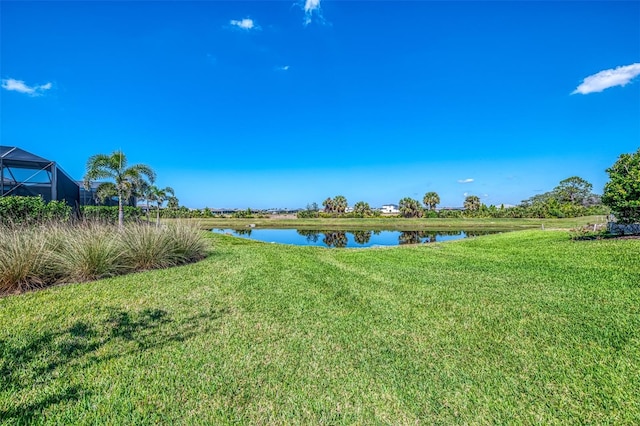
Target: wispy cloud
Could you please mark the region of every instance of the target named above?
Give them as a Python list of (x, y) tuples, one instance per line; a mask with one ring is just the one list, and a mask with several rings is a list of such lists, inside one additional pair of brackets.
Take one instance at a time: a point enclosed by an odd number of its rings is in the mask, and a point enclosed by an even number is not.
[(43, 92), (52, 88), (52, 84), (51, 82), (41, 85), (29, 86), (23, 81), (9, 78), (7, 79), (2, 79), (1, 87), (6, 90), (14, 91), (32, 96), (39, 96), (43, 94)]
[(284, 65), (286, 66), (282, 66), (276, 67), (277, 70), (282, 71), (288, 71), (290, 67), (289, 65)]
[(260, 28), (254, 23), (253, 19), (247, 18), (245, 18), (241, 20), (232, 20), (231, 19), (230, 24), (237, 27), (248, 31), (253, 29), (256, 30)]
[(321, 5), (321, 0), (300, 0), (298, 4), (302, 7), (305, 15), (304, 21), (304, 25), (309, 25), (312, 21), (314, 16), (320, 20), (320, 22), (325, 22), (322, 16)]
[(466, 178), (468, 179), (461, 179), (456, 182), (463, 184), (470, 183), (474, 181), (474, 179), (470, 178)]
[(587, 94), (597, 92), (601, 92), (608, 88), (616, 86), (624, 86), (637, 76), (640, 75), (640, 62), (625, 66), (620, 66), (614, 69), (607, 69), (586, 77), (583, 81), (571, 94)]

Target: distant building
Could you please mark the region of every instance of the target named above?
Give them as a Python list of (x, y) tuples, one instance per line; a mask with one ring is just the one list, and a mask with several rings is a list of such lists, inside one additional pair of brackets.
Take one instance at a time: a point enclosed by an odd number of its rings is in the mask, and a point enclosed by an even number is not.
[(388, 205), (383, 205), (380, 210), (382, 214), (396, 214), (400, 212), (399, 209), (398, 205), (392, 204), (386, 204)]
[(64, 201), (73, 208), (78, 208), (81, 203), (79, 185), (54, 161), (46, 159), (16, 147), (6, 146), (0, 146), (0, 197), (9, 196), (40, 196), (46, 201)]

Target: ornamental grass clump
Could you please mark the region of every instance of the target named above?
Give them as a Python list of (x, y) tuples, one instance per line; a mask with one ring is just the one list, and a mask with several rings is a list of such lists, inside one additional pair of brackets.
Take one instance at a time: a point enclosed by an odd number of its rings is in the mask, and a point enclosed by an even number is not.
[(51, 248), (46, 234), (41, 227), (29, 227), (17, 225), (11, 226), (0, 226), (0, 293), (14, 293), (42, 287), (49, 283), (54, 275)]
[(171, 245), (172, 241), (166, 229), (162, 227), (149, 226), (148, 224), (128, 224), (121, 232), (120, 237), (123, 253), (124, 262), (131, 268), (135, 270), (142, 270), (162, 268), (173, 266), (177, 264)]
[(177, 222), (167, 225), (166, 230), (167, 234), (170, 239), (171, 247), (176, 264), (183, 264), (197, 261), (206, 257), (207, 251), (207, 243), (203, 237), (202, 232), (197, 225), (181, 222)]
[(121, 239), (117, 229), (113, 226), (88, 222), (73, 226), (54, 226), (50, 227), (51, 234), (55, 236), (53, 240), (55, 256), (54, 256), (60, 276), (59, 280), (66, 282), (75, 281), (88, 281), (118, 275), (126, 272), (130, 269), (123, 259)]
[(79, 223), (49, 223), (38, 226), (10, 225), (0, 225), (0, 295), (25, 291), (59, 283), (82, 282), (124, 274), (129, 272), (170, 267), (200, 260), (206, 256), (208, 245), (202, 232), (196, 226), (180, 223), (157, 227), (144, 223), (132, 223), (120, 228), (112, 224), (88, 221)]

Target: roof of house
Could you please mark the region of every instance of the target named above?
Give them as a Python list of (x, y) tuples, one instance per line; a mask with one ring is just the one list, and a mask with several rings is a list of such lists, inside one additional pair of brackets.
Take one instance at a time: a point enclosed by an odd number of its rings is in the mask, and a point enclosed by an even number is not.
[(0, 157), (3, 162), (10, 162), (16, 165), (25, 166), (30, 164), (34, 164), (40, 167), (44, 167), (52, 163), (52, 161), (38, 156), (22, 149), (17, 147), (4, 146), (0, 146)]

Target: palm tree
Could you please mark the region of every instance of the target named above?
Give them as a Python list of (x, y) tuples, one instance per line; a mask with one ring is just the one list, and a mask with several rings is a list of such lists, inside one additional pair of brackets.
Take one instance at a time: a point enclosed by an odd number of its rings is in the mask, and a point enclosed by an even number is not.
[(419, 201), (408, 197), (404, 197), (406, 198), (401, 199), (399, 203), (399, 209), (402, 216), (406, 218), (422, 217), (423, 213), (423, 209)]
[(354, 213), (360, 216), (361, 217), (366, 217), (371, 215), (372, 213), (370, 206), (367, 202), (361, 201), (355, 203), (353, 209)]
[(474, 212), (480, 209), (481, 204), (479, 196), (471, 195), (465, 198), (464, 205), (464, 209), (468, 211)]
[(162, 189), (155, 186), (151, 186), (150, 193), (150, 200), (156, 202), (156, 227), (160, 226), (159, 225), (160, 213), (160, 209), (163, 203), (172, 197), (176, 198), (174, 190), (170, 187), (166, 187)]
[(136, 191), (136, 195), (145, 201), (146, 205), (146, 212), (147, 222), (150, 223), (150, 203), (152, 199), (152, 189), (154, 186), (149, 183), (145, 181), (141, 181)]
[(325, 213), (333, 213), (335, 210), (335, 204), (333, 199), (329, 197), (325, 200), (324, 200), (322, 204), (324, 208)]
[(343, 196), (342, 195), (338, 195), (332, 200), (334, 200), (335, 210), (337, 213), (343, 213), (345, 212), (348, 205), (347, 199)]
[(151, 183), (155, 180), (155, 173), (149, 166), (142, 164), (137, 164), (127, 168), (127, 160), (125, 155), (122, 151), (118, 150), (109, 155), (103, 154), (97, 154), (89, 158), (86, 165), (86, 173), (84, 179), (85, 187), (88, 189), (93, 181), (97, 179), (112, 179), (114, 182), (104, 182), (99, 185), (96, 192), (103, 201), (108, 196), (116, 196), (118, 199), (118, 223), (121, 228), (124, 223), (124, 213), (123, 204), (124, 200), (129, 199), (142, 184), (146, 180)]
[(167, 208), (172, 209), (177, 209), (179, 206), (179, 200), (178, 198), (174, 196), (170, 196), (167, 200)]
[(427, 192), (424, 197), (423, 200), (424, 204), (430, 209), (428, 210), (435, 210), (436, 206), (440, 203), (440, 199), (439, 195), (435, 192)]

